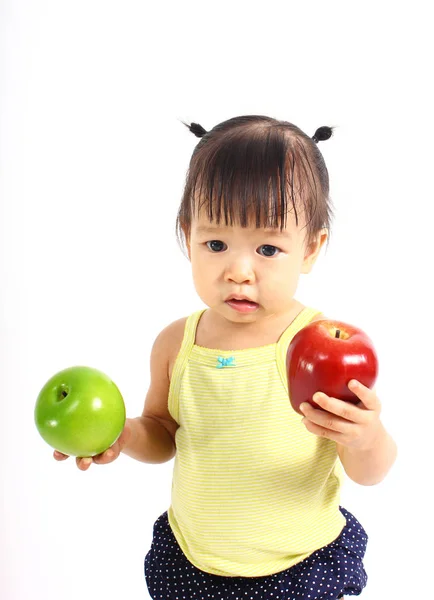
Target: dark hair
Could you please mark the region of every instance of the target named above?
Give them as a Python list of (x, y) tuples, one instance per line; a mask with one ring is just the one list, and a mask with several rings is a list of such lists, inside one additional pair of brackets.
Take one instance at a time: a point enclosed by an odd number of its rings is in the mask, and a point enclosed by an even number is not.
[(299, 222), (298, 209), (302, 208), (306, 216), (307, 244), (311, 243), (322, 228), (329, 230), (333, 213), (329, 192), (329, 176), (323, 157), (317, 146), (317, 142), (331, 138), (333, 128), (325, 126), (318, 129), (312, 138), (291, 123), (264, 116), (241, 116), (224, 121), (208, 132), (198, 123), (185, 124), (196, 136), (202, 138), (194, 150), (187, 174), (185, 186), (176, 222), (178, 240), (185, 243), (190, 234), (192, 219), (204, 207), (210, 220), (218, 224), (224, 219), (225, 225), (231, 225), (235, 222), (246, 228), (252, 222), (257, 227), (284, 228), (289, 210), (294, 210), (297, 227)]

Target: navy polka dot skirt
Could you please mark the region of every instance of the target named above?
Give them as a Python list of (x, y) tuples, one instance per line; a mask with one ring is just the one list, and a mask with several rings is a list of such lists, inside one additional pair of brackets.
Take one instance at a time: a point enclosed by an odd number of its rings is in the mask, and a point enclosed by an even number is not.
[(353, 515), (344, 508), (339, 507), (346, 520), (346, 525), (337, 539), (330, 544), (315, 552), (303, 561), (284, 571), (267, 576), (255, 577), (225, 577), (204, 572), (190, 563), (179, 546), (169, 525), (167, 511), (160, 516), (154, 524), (152, 546), (145, 558), (145, 576), (150, 596), (154, 600), (331, 600), (360, 594), (367, 582), (367, 576), (362, 562), (366, 551), (368, 537), (362, 526)]

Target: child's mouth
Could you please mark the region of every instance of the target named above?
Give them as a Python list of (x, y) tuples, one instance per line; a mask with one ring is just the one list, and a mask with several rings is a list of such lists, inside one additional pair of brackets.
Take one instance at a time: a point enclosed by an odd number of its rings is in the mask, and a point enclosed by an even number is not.
[(259, 305), (256, 303), (248, 300), (244, 300), (228, 299), (225, 303), (238, 312), (247, 313), (253, 312), (257, 310)]

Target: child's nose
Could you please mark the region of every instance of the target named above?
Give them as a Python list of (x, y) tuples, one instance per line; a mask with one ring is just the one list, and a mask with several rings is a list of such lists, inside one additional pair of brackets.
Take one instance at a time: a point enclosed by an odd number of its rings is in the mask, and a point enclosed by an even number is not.
[(231, 262), (227, 264), (225, 274), (225, 280), (229, 282), (231, 281), (238, 284), (245, 283), (250, 283), (254, 282), (255, 278), (255, 274), (254, 269), (252, 263), (248, 258), (240, 256), (241, 257), (234, 258)]

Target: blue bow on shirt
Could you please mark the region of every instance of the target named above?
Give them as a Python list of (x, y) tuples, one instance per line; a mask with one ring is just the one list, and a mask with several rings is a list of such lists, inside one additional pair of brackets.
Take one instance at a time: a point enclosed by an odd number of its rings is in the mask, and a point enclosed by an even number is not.
[(234, 366), (235, 356), (234, 358), (233, 356), (228, 358), (218, 357), (217, 360), (218, 361), (216, 367), (218, 368), (222, 368), (228, 366)]

